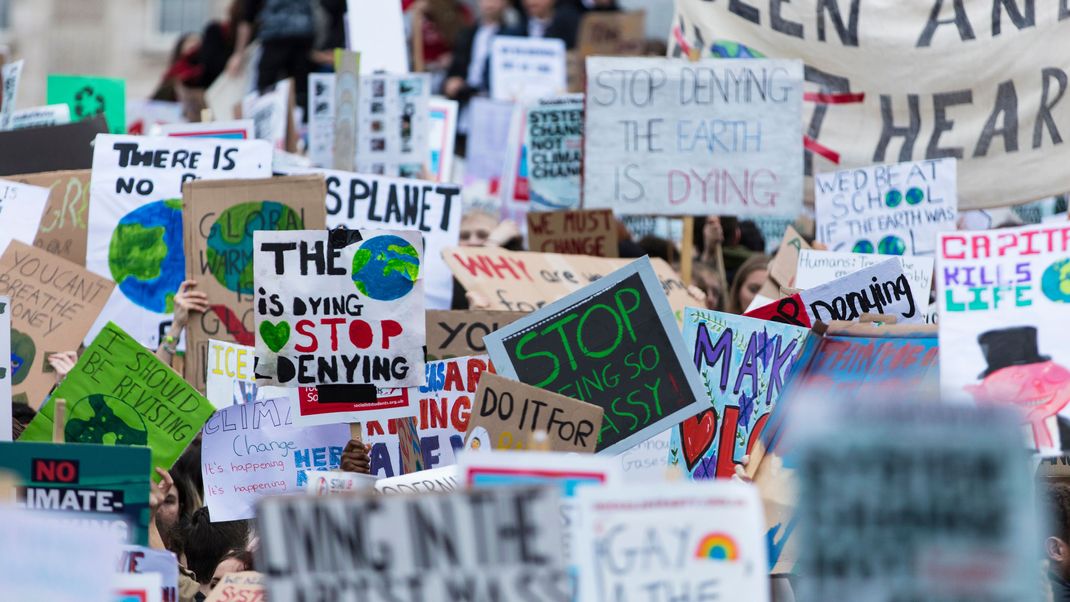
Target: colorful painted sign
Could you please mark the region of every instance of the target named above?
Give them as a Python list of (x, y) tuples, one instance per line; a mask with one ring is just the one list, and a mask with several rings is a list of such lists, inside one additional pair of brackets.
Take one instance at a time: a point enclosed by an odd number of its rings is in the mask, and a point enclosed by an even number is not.
[(60, 256), (83, 267), (86, 262), (87, 215), (89, 206), (90, 170), (76, 170), (12, 176), (12, 180), (50, 189), (48, 201), (33, 244), (52, 254)]
[(104, 115), (111, 134), (123, 134), (126, 130), (126, 107), (125, 80), (81, 75), (60, 75), (50, 74), (47, 78), (47, 104), (65, 104), (69, 106), (71, 121), (77, 122), (93, 118), (98, 115)]
[(580, 190), (583, 156), (583, 117), (584, 103), (582, 94), (551, 99), (544, 99), (537, 104), (527, 108), (525, 140), (527, 152), (529, 193), (532, 211), (577, 209), (580, 203)]

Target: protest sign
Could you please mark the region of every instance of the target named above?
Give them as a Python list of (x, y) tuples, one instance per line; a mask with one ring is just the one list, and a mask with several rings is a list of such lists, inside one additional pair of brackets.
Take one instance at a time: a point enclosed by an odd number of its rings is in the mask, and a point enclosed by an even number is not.
[(87, 217), (90, 194), (90, 170), (75, 170), (11, 176), (12, 180), (49, 189), (49, 197), (33, 244), (49, 253), (63, 257), (83, 267), (86, 262)]
[(19, 510), (0, 504), (0, 555), (4, 560), (0, 565), (0, 600), (47, 600), (53, 602), (112, 602), (111, 590), (114, 571), (114, 560), (121, 551), (121, 542), (116, 535), (76, 521), (62, 520), (48, 514)]
[(19, 129), (46, 127), (58, 125), (65, 125), (71, 123), (69, 106), (65, 104), (52, 104), (48, 105), (17, 110), (12, 115), (8, 129), (14, 130)]
[(643, 54), (646, 37), (645, 11), (619, 12), (607, 11), (588, 12), (583, 15), (577, 37), (577, 49), (583, 63), (588, 56), (638, 56)]
[(697, 480), (732, 477), (746, 455), (756, 467), (762, 457), (754, 453), (756, 444), (779, 401), (785, 387), (792, 379), (795, 367), (810, 331), (806, 328), (711, 311), (687, 308), (684, 320), (684, 339), (704, 382), (708, 405), (702, 412), (684, 420), (673, 431), (668, 463), (684, 468), (690, 477)]
[(254, 505), (261, 497), (305, 491), (308, 480), (306, 470), (337, 470), (341, 462), (341, 454), (350, 437), (349, 428), (343, 424), (303, 427), (294, 427), (288, 398), (258, 399), (241, 406), (231, 406), (218, 410), (205, 424), (203, 430), (202, 455), (205, 500), (213, 522), (254, 518)]
[[(407, 418), (417, 414), (418, 408), (415, 398), (410, 395), (410, 389), (404, 388), (385, 389), (367, 385), (332, 387), (300, 387), (289, 397), (291, 410), (294, 417), (294, 423), (300, 426), (308, 426), (343, 423), (358, 423), (373, 419)], [(270, 390), (278, 390), (274, 387), (264, 387)]]
[(428, 145), (431, 83), (430, 74), (391, 75), (377, 74), (362, 76), (360, 80), (358, 131), (356, 149), (356, 172), (413, 178), (419, 176), (425, 166)]
[(327, 225), (330, 229), (342, 226), (352, 230), (370, 228), (379, 228), (420, 232), (423, 236), (425, 250), (423, 254), (426, 267), (423, 271), (426, 306), (435, 309), (446, 309), (450, 307), (453, 290), (453, 280), (443, 258), (443, 249), (458, 245), (462, 207), (460, 186), (452, 184), (438, 184), (424, 180), (404, 179), (330, 170), (287, 169), (285, 173), (322, 173), (326, 182), (326, 200)]
[(833, 320), (857, 321), (865, 314), (894, 316), (898, 323), (919, 323), (924, 321), (924, 308), (916, 305), (914, 293), (904, 272), (899, 258), (891, 257), (837, 279), (786, 297), (745, 313), (746, 316), (809, 327), (820, 321), (827, 323)]
[(496, 100), (530, 102), (543, 97), (561, 94), (567, 91), (565, 60), (565, 42), (559, 39), (504, 36), (495, 36), (492, 42), (490, 60), (490, 76), (491, 98)]
[(495, 184), (502, 176), (504, 163), (501, 149), (508, 147), (510, 128), (516, 107), (512, 102), (498, 101), (478, 96), (472, 98), (468, 106), (470, 127), (466, 150), (465, 183), (475, 180), (489, 181)]
[(35, 235), (38, 231), (49, 196), (49, 190), (42, 187), (24, 184), (9, 180), (0, 180), (0, 254), (4, 251), (12, 240), (16, 240), (33, 245)]
[[(150, 446), (154, 467), (169, 469), (213, 412), (213, 407), (176, 373), (113, 323), (108, 323), (92, 342), (60, 385), (53, 391), (52, 399), (66, 399), (65, 441), (73, 443), (92, 443), (123, 446)], [(54, 402), (43, 406), (21, 436), (20, 441), (52, 441)]]
[(184, 115), (184, 105), (178, 102), (150, 100), (129, 100), (126, 104), (126, 133), (132, 135), (154, 135), (163, 126), (176, 123), (183, 123), (187, 121)]
[[(824, 0), (795, 0), (791, 3), (711, 3), (700, 0), (678, 0), (668, 43), (670, 56), (712, 56), (716, 57), (789, 56), (803, 59), (812, 96), (803, 117), (809, 139), (805, 160), (807, 175), (838, 168), (951, 157), (958, 157), (960, 210), (1004, 206), (1063, 193), (1062, 168), (1067, 159), (1058, 125), (1065, 121), (1070, 107), (1055, 101), (1067, 74), (1064, 66), (1051, 65), (1049, 58), (1070, 26), (1059, 2), (1033, 11), (1032, 3), (1002, 2), (835, 3)], [(1005, 69), (995, 69), (1012, 46), (1031, 50)], [(1034, 175), (1025, 182), (1020, 181), (1026, 172)]]
[[(261, 393), (257, 387), (253, 371), (255, 351), (254, 347), (209, 339), (207, 346), (206, 376), (205, 397), (218, 409), (250, 403), (259, 397)], [(187, 358), (187, 366), (191, 362)]]
[(500, 162), (504, 158), (498, 191), (501, 204), (500, 213), (502, 220), (511, 220), (519, 224), (525, 223), (525, 216), (530, 208), (528, 150), (525, 142), (527, 127), (526, 123), (527, 115), (524, 103), (519, 102), (514, 105), (510, 118), (508, 134), (504, 150), (500, 148), (496, 150)]
[[(310, 73), (308, 81), (308, 157), (315, 167), (329, 167), (333, 166), (335, 110), (335, 88), (336, 74), (328, 73)], [(355, 149), (350, 156), (355, 158)]]
[(256, 138), (254, 121), (250, 119), (217, 121), (194, 123), (180, 123), (166, 124), (159, 126), (159, 133), (164, 136), (175, 137), (196, 137), (219, 138), (235, 140), (251, 140)]
[(622, 475), (625, 482), (636, 483), (662, 482), (668, 479), (670, 469), (668, 460), (672, 433), (670, 429), (650, 438), (623, 452), (617, 457), (620, 462)]
[(594, 453), (602, 422), (603, 408), (504, 378), (494, 374), (483, 374), (480, 378), (466, 435), (466, 439), (477, 429), (485, 429), (493, 449), (526, 450), (531, 435), (540, 431), (546, 433), (550, 451)]
[(955, 159), (951, 158), (939, 159), (845, 170), (815, 175), (815, 210), (817, 218), (817, 239), (832, 250), (897, 255), (932, 255), (935, 251), (937, 232), (956, 230), (957, 204)]
[(554, 99), (549, 99), (527, 108), (525, 139), (528, 167), (529, 193), (532, 211), (578, 208), (580, 203), (580, 181), (583, 159), (583, 114), (584, 104), (582, 94)]
[(355, 170), (359, 125), (359, 112), (361, 91), (360, 86), (360, 54), (335, 48), (334, 55), (335, 74), (333, 80), (333, 120), (331, 137), (332, 149), (332, 160), (328, 167), (350, 171)]
[[(419, 407), (416, 420), (369, 420), (364, 423), (365, 433), (364, 441), (371, 446), (370, 457), (372, 474), (389, 477), (406, 473), (402, 462), (403, 452), (408, 454), (414, 442), (418, 448), (420, 463), (425, 470), (454, 464), (464, 443), (477, 388), (483, 374), (492, 370), (486, 355), (474, 357), (461, 357), (447, 360), (427, 362), (425, 370), (427, 384), (400, 390)], [(415, 435), (407, 448), (403, 435), (408, 421), (414, 422), (407, 435)]]
[(285, 79), (277, 82), (262, 94), (254, 91), (245, 96), (242, 101), (241, 111), (242, 117), (252, 121), (255, 138), (270, 143), (273, 148), (279, 150), (292, 150), (289, 144), (290, 124), (292, 117), (289, 110), (293, 102), (293, 79)]
[(577, 210), (528, 213), (527, 217), (528, 225), (529, 248), (534, 251), (606, 257), (618, 257), (617, 226), (611, 210)]
[(1024, 412), (1032, 437), (1031, 445), (1046, 451), (1060, 448), (1060, 431), (1070, 418), (1068, 386), (1070, 382), (1070, 349), (1060, 328), (1052, 328), (1067, 318), (1070, 298), (1070, 225), (1063, 222), (988, 231), (941, 233), (938, 251), (937, 292), (939, 306), (940, 376), (942, 391), (946, 397), (972, 399), (982, 405), (993, 404), (1010, 405)]
[(361, 57), (361, 73), (366, 74), (381, 72), (405, 74), (409, 72), (409, 58), (402, 12), (402, 0), (346, 0), (346, 35), (348, 50), (359, 52)]
[(0, 443), (0, 469), (10, 471), (17, 478), (16, 505), (29, 510), (65, 513), (64, 522), (77, 522), (114, 535), (125, 543), (146, 545), (148, 541), (150, 452), (146, 447), (78, 444), (29, 443), (22, 440), (15, 443)]
[(795, 288), (795, 279), (800, 251), (812, 248), (792, 226), (788, 226), (784, 231), (782, 239), (775, 254), (769, 264), (768, 275), (770, 276), (757, 295), (772, 299), (778, 299), (782, 297), (781, 288)]
[(348, 494), (355, 493), (365, 490), (372, 490), (375, 486), (378, 478), (373, 475), (367, 475), (359, 473), (338, 471), (306, 471), (306, 492), (312, 495), (320, 496), (338, 494)]
[(2, 82), (0, 106), (0, 130), (7, 130), (11, 128), (11, 120), (15, 110), (17, 92), (25, 60), (20, 60), (4, 64), (0, 70), (0, 77)]
[(421, 265), (424, 252), (419, 233), (393, 230), (371, 230), (327, 231), (304, 230), (287, 232), (254, 231), (254, 262), (256, 350), (255, 376), (259, 385), (300, 386), (343, 384), (373, 384), (385, 387), (420, 386), (423, 382), (425, 326)]
[(451, 492), (464, 488), (458, 477), (458, 469), (456, 464), (439, 468), (428, 469), (411, 474), (376, 480), (374, 489), (381, 494), (407, 494), (437, 492)]
[(577, 500), (579, 518), (576, 530), (576, 560), (579, 567), (579, 599), (594, 602), (640, 599), (661, 600), (740, 600), (768, 602), (770, 598), (762, 510), (756, 489), (748, 484), (729, 482), (661, 485), (654, 491), (620, 487), (588, 488), (580, 491)]
[(642, 258), (483, 338), (498, 373), (513, 379), (600, 406), (605, 410), (597, 447), (598, 453), (616, 454), (702, 410), (706, 403), (702, 387), (672, 316), (672, 312), (648, 258)]
[(0, 132), (0, 176), (35, 173), (59, 170), (73, 170), (88, 169), (92, 166), (94, 149), (93, 141), (97, 135), (107, 131), (105, 119), (101, 116), (81, 122), (45, 127), (38, 127)]
[[(802, 161), (803, 145), (801, 124), (803, 63), (793, 60), (750, 60), (686, 62), (679, 59), (592, 57), (587, 60), (587, 82), (584, 162), (584, 208), (613, 208), (618, 214), (721, 215), (798, 215), (802, 210), (803, 187)], [(708, 119), (702, 114), (715, 111)]]
[(524, 316), (527, 312), (482, 311), (477, 310), (454, 310), (450, 311), (427, 311), (427, 356), (429, 360), (449, 359), (454, 357), (485, 354), (486, 348), (483, 342), (484, 336)]
[[(826, 284), (836, 279), (887, 260), (889, 256), (851, 252), (821, 251), (801, 248), (798, 253), (798, 263), (793, 287), (804, 290)], [(932, 286), (933, 258), (903, 255), (898, 257), (911, 287), (915, 306), (919, 308), (927, 308), (929, 304), (929, 296)]]
[(58, 75), (50, 74), (47, 78), (47, 104), (63, 103), (69, 105), (72, 121), (77, 122), (89, 119), (101, 115), (105, 117), (109, 132), (113, 134), (123, 134), (126, 130), (126, 106), (125, 80), (118, 79), (79, 75)]
[(799, 482), (799, 574), (807, 575), (795, 591), (800, 600), (888, 601), (911, 599), (975, 600), (995, 597), (1007, 600), (1040, 600), (1035, 569), (1038, 563), (1038, 514), (1032, 498), (1033, 484), (1026, 456), (1020, 453), (1020, 434), (1014, 414), (1002, 408), (979, 409), (957, 405), (899, 399), (886, 403), (859, 403), (847, 397), (834, 404), (808, 404), (809, 421), (799, 437), (797, 471)]
[(261, 602), (266, 599), (264, 593), (263, 574), (252, 571), (241, 572), (225, 574), (205, 600), (205, 602)]
[[(388, 496), (272, 497), (262, 500), (257, 513), (257, 526), (262, 539), (258, 566), (266, 573), (269, 599), (276, 602), (304, 599), (302, 592), (315, 591), (330, 600), (393, 598), (399, 602), (451, 602), (459, 598), (515, 600), (533, 598), (550, 602), (572, 601), (569, 579), (562, 560), (558, 493), (552, 488), (516, 487), (426, 496)], [(375, 550), (372, 556), (362, 551)]]
[(428, 160), (426, 165), (428, 177), (435, 182), (449, 182), (453, 181), (454, 150), (459, 112), (459, 102), (433, 95), (429, 100), (428, 143)]
[(57, 381), (47, 358), (53, 353), (77, 350), (96, 317), (103, 308), (115, 286), (112, 282), (68, 261), (39, 249), (16, 241), (10, 245), (0, 258), (0, 295), (10, 295), (12, 380), (14, 399), (38, 408)]
[(178, 562), (175, 554), (167, 550), (158, 550), (143, 546), (128, 545), (124, 546), (118, 570), (123, 573), (138, 574), (158, 574), (161, 580), (162, 602), (178, 602)]
[(183, 185), (182, 192), (184, 207), (181, 215), (184, 240), (186, 277), (198, 281), (198, 290), (208, 294), (209, 311), (191, 315), (187, 328), (185, 377), (200, 390), (204, 390), (207, 361), (207, 345), (210, 338), (251, 346), (255, 344), (253, 317), (253, 231), (285, 231), (323, 228), (325, 224), (323, 179), (317, 176), (266, 179), (195, 181)]
[(12, 415), (12, 380), (14, 375), (12, 365), (11, 340), (12, 336), (11, 321), (11, 302), (9, 297), (0, 296), (0, 442), (11, 441), (13, 436)]
[(174, 295), (185, 278), (187, 266), (183, 241), (182, 184), (189, 179), (206, 179), (269, 177), (271, 173), (271, 148), (261, 141), (100, 135), (95, 141), (87, 240), (87, 269), (113, 279), (119, 287), (90, 333), (98, 332), (105, 322), (114, 320), (142, 344), (155, 349), (170, 323)]
[(163, 584), (161, 576), (157, 573), (133, 574), (121, 573), (113, 575), (112, 590), (112, 602), (163, 602), (162, 595)]
[[(445, 261), (455, 277), (468, 292), (476, 293), (490, 305), (485, 309), (513, 312), (530, 312), (600, 279), (614, 271), (629, 264), (632, 259), (618, 259), (548, 253), (516, 252), (490, 247), (459, 247), (444, 251)], [(684, 307), (701, 302), (689, 294), (686, 285), (665, 261), (657, 258), (650, 261), (677, 320), (681, 320)]]

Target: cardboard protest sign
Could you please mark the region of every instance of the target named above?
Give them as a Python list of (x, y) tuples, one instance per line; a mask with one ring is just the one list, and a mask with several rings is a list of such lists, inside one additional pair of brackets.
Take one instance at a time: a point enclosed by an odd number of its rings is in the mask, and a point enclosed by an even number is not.
[(48, 200), (33, 244), (52, 254), (65, 258), (81, 266), (85, 265), (86, 253), (87, 221), (90, 193), (90, 170), (74, 170), (10, 176), (12, 180), (49, 189)]
[(643, 52), (646, 38), (645, 19), (645, 11), (639, 10), (630, 12), (594, 11), (585, 13), (581, 19), (579, 32), (577, 36), (577, 51), (584, 63), (587, 56), (640, 56)]
[[(1070, 107), (1053, 102), (1067, 71), (1064, 65), (1054, 66), (1047, 60), (1070, 25), (1056, 3), (1033, 11), (1028, 3), (988, 2), (855, 3), (795, 0), (789, 5), (762, 3), (711, 3), (700, 0), (678, 0), (668, 43), (671, 57), (708, 56), (718, 57), (789, 56), (804, 60), (811, 91), (823, 95), (808, 103), (803, 118), (810, 139), (805, 161), (807, 175), (840, 168), (958, 156), (960, 210), (1005, 206), (1062, 193), (1061, 167), (1067, 160), (1061, 128)], [(1011, 44), (1031, 50), (1005, 69), (995, 69)], [(1026, 182), (1017, 182), (1025, 172), (1036, 174)]]
[(428, 143), (428, 158), (426, 166), (428, 177), (435, 182), (448, 182), (452, 181), (457, 124), (459, 115), (459, 102), (433, 95), (429, 100)]
[(828, 246), (830, 250), (899, 255), (934, 255), (938, 232), (956, 230), (957, 203), (955, 158), (945, 158), (837, 171), (815, 175), (815, 208), (817, 219), (817, 239)]
[(172, 137), (196, 137), (219, 138), (237, 140), (251, 140), (255, 138), (255, 125), (253, 120), (248, 119), (233, 120), (191, 123), (179, 123), (160, 125), (159, 130), (161, 135)]
[(361, 76), (356, 160), (356, 172), (415, 178), (423, 171), (426, 160), (429, 130), (430, 74), (391, 75), (377, 74)]
[(409, 73), (409, 56), (403, 19), (402, 0), (347, 0), (346, 25), (348, 50), (359, 52), (361, 59), (361, 73), (370, 74), (378, 72), (397, 73)]
[(245, 571), (225, 574), (205, 600), (205, 602), (234, 602), (239, 601), (258, 602), (266, 599), (264, 592), (263, 574), (253, 571)]
[(0, 180), (0, 254), (4, 251), (13, 239), (29, 244), (33, 244), (35, 235), (38, 231), (49, 196), (49, 190), (42, 187), (24, 184), (9, 180)]
[(86, 121), (46, 127), (38, 127), (0, 132), (0, 176), (35, 173), (48, 171), (89, 169), (92, 165), (94, 148), (91, 144), (97, 135), (108, 130), (104, 118), (100, 116)]
[(209, 311), (192, 315), (187, 327), (186, 340), (187, 357), (185, 375), (188, 381), (202, 391), (205, 385), (208, 342), (210, 338), (251, 346), (255, 344), (253, 316), (253, 231), (286, 231), (325, 228), (323, 179), (315, 176), (264, 179), (195, 181), (184, 184), (182, 190), (184, 207), (182, 213), (186, 277), (198, 281), (198, 290), (208, 294)]
[[(65, 440), (72, 443), (92, 443), (122, 446), (149, 446), (152, 451), (152, 466), (169, 469), (214, 411), (211, 404), (176, 373), (113, 323), (108, 323), (84, 352), (76, 365), (52, 394), (52, 399), (67, 400)], [(50, 403), (43, 406), (21, 436), (20, 441), (52, 441), (54, 404)]]
[(527, 151), (529, 190), (532, 211), (578, 208), (580, 203), (580, 183), (583, 159), (583, 112), (584, 104), (582, 94), (546, 100), (527, 108), (525, 139)]
[(186, 275), (187, 265), (183, 238), (182, 183), (195, 178), (219, 179), (269, 177), (271, 173), (271, 148), (261, 141), (100, 135), (95, 141), (87, 241), (87, 269), (113, 279), (119, 287), (90, 333), (98, 332), (105, 322), (114, 320), (142, 344), (154, 348), (169, 326), (174, 296)]
[[(1020, 432), (1011, 412), (998, 408), (977, 409), (954, 404), (893, 402), (860, 404), (849, 398), (829, 407), (815, 407), (816, 415), (798, 442), (799, 512), (799, 573), (808, 576), (795, 591), (801, 600), (850, 600), (887, 602), (906, 599), (1040, 599), (1035, 568), (1037, 564), (1038, 519), (1031, 492), (1035, 489), (1025, 456), (1020, 453)], [(933, 458), (939, 458), (939, 468), (933, 465)]]
[(254, 90), (243, 98), (241, 107), (242, 117), (252, 121), (255, 138), (269, 143), (275, 150), (291, 150), (290, 140), (292, 115), (290, 109), (294, 101), (293, 79), (285, 79), (277, 82), (262, 94)]
[(684, 340), (702, 377), (709, 405), (700, 413), (684, 420), (672, 431), (669, 464), (683, 468), (690, 477), (697, 480), (731, 478), (747, 454), (755, 465), (762, 459), (759, 454), (751, 455), (786, 386), (792, 379), (795, 367), (810, 331), (806, 328), (718, 312), (687, 308), (684, 321)]
[(12, 365), (11, 340), (12, 336), (11, 321), (11, 302), (9, 297), (0, 296), (0, 441), (11, 441), (13, 436), (12, 415), (12, 380), (14, 375)]
[(439, 468), (429, 469), (411, 474), (376, 480), (375, 485), (376, 491), (382, 494), (405, 494), (439, 492), (450, 492), (464, 488), (458, 477), (458, 469), (456, 464)]
[[(205, 397), (218, 409), (250, 403), (262, 394), (256, 383), (253, 370), (255, 351), (254, 347), (209, 339), (207, 349)], [(187, 354), (187, 367), (191, 363)]]
[(452, 300), (453, 280), (443, 258), (443, 250), (458, 244), (462, 209), (461, 188), (453, 184), (439, 184), (423, 180), (395, 178), (330, 170), (288, 169), (285, 173), (322, 173), (326, 183), (326, 196), (327, 228), (343, 226), (351, 230), (371, 228), (412, 231), (421, 233), (424, 241), (426, 268), (423, 272), (426, 307), (434, 309), (448, 309)]
[(113, 576), (112, 591), (112, 602), (164, 602), (162, 598), (162, 577), (157, 573), (133, 574), (121, 573)]
[(800, 251), (812, 248), (792, 226), (788, 226), (784, 231), (782, 239), (775, 254), (770, 262), (768, 270), (769, 277), (757, 295), (772, 299), (778, 299), (782, 297), (781, 288), (795, 288), (795, 279)]
[[(389, 597), (434, 602), (484, 598), (494, 592), (503, 600), (518, 600), (530, 594), (548, 602), (569, 602), (571, 590), (561, 553), (561, 533), (557, 492), (551, 488), (518, 487), (427, 496), (390, 496), (272, 497), (262, 500), (257, 513), (257, 526), (262, 540), (258, 565), (266, 573), (269, 599), (276, 601), (298, 600), (302, 591), (318, 591), (334, 600)], [(376, 550), (374, 558), (360, 550)]]
[(49, 74), (47, 80), (47, 104), (63, 103), (70, 107), (72, 121), (77, 122), (93, 118), (98, 115), (104, 115), (111, 134), (123, 134), (126, 130), (125, 106), (126, 102), (125, 81), (118, 79), (79, 75), (59, 75)]
[(150, 450), (139, 446), (30, 443), (21, 440), (15, 443), (0, 443), (0, 469), (11, 471), (18, 481), (16, 489), (17, 505), (28, 510), (69, 513), (76, 513), (80, 523), (117, 536), (125, 543), (147, 545), (149, 523)]
[(254, 316), (257, 335), (255, 373), (258, 384), (297, 386), (344, 384), (373, 384), (385, 387), (420, 386), (423, 382), (425, 325), (421, 262), (424, 256), (421, 236), (414, 232), (391, 230), (357, 230), (333, 232), (308, 230), (287, 232), (254, 231)]
[(124, 546), (118, 570), (123, 573), (136, 574), (155, 574), (159, 576), (161, 585), (161, 598), (163, 602), (174, 602), (178, 600), (178, 562), (175, 554), (167, 550), (158, 550), (143, 546), (128, 545)]
[(498, 373), (513, 379), (600, 406), (605, 410), (597, 448), (598, 453), (616, 454), (704, 409), (705, 401), (702, 386), (674, 321), (667, 301), (648, 258), (641, 258), (601, 279), (483, 338)]
[(11, 119), (15, 111), (17, 92), (25, 60), (20, 60), (4, 64), (0, 70), (0, 81), (2, 85), (0, 89), (0, 121), (0, 130), (6, 130), (11, 128)]
[[(424, 470), (451, 465), (457, 461), (458, 451), (464, 447), (464, 436), (467, 431), (478, 385), (484, 373), (493, 371), (486, 355), (427, 362), (425, 371), (427, 384), (400, 390), (419, 409), (413, 425), (415, 432), (414, 440), (419, 453), (419, 462)], [(370, 446), (371, 473), (389, 478), (406, 472), (403, 462), (403, 452), (408, 453), (404, 439), (407, 419), (373, 419), (363, 423), (365, 431), (364, 441)]]
[(544, 97), (565, 93), (567, 89), (565, 62), (565, 42), (559, 39), (495, 36), (492, 42), (490, 60), (490, 74), (491, 98), (498, 100), (528, 102)]
[[(315, 167), (331, 167), (333, 163), (334, 144), (335, 90), (336, 73), (310, 73), (308, 77), (308, 151), (307, 156)], [(349, 155), (355, 158), (355, 150)]]
[(1070, 381), (1070, 349), (1060, 328), (1051, 327), (1069, 317), (1070, 287), (1070, 223), (1063, 222), (1015, 228), (972, 232), (941, 233), (938, 249), (937, 292), (939, 307), (940, 369), (941, 391), (951, 399), (971, 399), (980, 404), (1009, 405), (1022, 411), (1032, 435), (1030, 444), (1042, 450), (1059, 450), (1061, 425), (1070, 419), (1070, 394), (1066, 386)]
[(70, 123), (70, 107), (65, 104), (52, 104), (48, 105), (17, 110), (12, 115), (9, 129), (13, 130), (30, 128), (47, 127), (58, 125), (65, 125)]
[(103, 308), (115, 286), (113, 282), (59, 257), (16, 241), (0, 257), (0, 295), (8, 295), (11, 299), (9, 310), (12, 329), (10, 356), (14, 362), (11, 382), (15, 399), (36, 408), (43, 402), (56, 381), (47, 358), (52, 353), (77, 350), (96, 317)]
[[(821, 251), (801, 248), (798, 253), (798, 263), (794, 281), (794, 288), (806, 290), (825, 284), (866, 267), (870, 267), (888, 259), (887, 255), (866, 254), (854, 252)], [(897, 257), (910, 284), (916, 308), (925, 308), (929, 307), (929, 296), (931, 289), (934, 263), (933, 258), (904, 255)]]
[(455, 357), (486, 354), (486, 348), (483, 342), (484, 336), (524, 316), (527, 312), (484, 311), (476, 310), (454, 310), (450, 311), (426, 311), (427, 319), (427, 356), (429, 360), (447, 359)]
[[(359, 114), (361, 90), (360, 83), (360, 54), (335, 48), (334, 57), (335, 74), (333, 81), (333, 105), (332, 109), (333, 119), (331, 134), (332, 160), (326, 167), (350, 171), (354, 170), (355, 166), (359, 128)], [(320, 94), (326, 94), (325, 90)]]
[[(112, 602), (111, 591), (114, 569), (114, 561), (121, 549), (121, 542), (116, 534), (77, 521), (61, 520), (46, 514), (15, 509), (5, 506), (0, 507), (0, 556), (5, 559), (0, 565), (0, 600), (47, 600), (55, 602)], [(57, 558), (67, 558), (70, 562), (57, 562)]]
[(613, 208), (618, 214), (723, 215), (798, 215), (803, 205), (803, 134), (801, 126), (803, 65), (800, 61), (752, 59), (690, 62), (677, 59), (593, 57), (587, 59), (587, 81), (584, 162), (584, 208)]
[[(742, 600), (768, 602), (770, 598), (762, 509), (756, 489), (748, 484), (729, 482), (661, 485), (654, 491), (620, 487), (590, 488), (580, 490), (577, 500), (579, 515), (576, 529), (576, 560), (579, 567), (579, 599), (595, 602), (636, 599)], [(655, 548), (661, 553), (647, 554)]]
[[(455, 278), (470, 292), (476, 293), (490, 305), (487, 309), (514, 312), (530, 312), (598, 280), (630, 263), (632, 259), (618, 259), (548, 253), (516, 252), (490, 247), (461, 247), (446, 250), (444, 258)], [(673, 269), (663, 260), (656, 258), (650, 261), (662, 288), (666, 293), (674, 315), (681, 321), (684, 307), (701, 302), (688, 294), (687, 287)]]
[(809, 327), (820, 321), (827, 323), (833, 320), (857, 321), (865, 314), (894, 316), (899, 323), (919, 323), (924, 321), (924, 307), (916, 306), (915, 295), (903, 270), (899, 258), (892, 257), (827, 283), (800, 292), (745, 313), (746, 316)]
[(534, 251), (607, 257), (618, 257), (617, 226), (611, 210), (578, 210), (528, 213), (527, 219), (528, 223), (529, 248)]
[(248, 519), (255, 517), (254, 506), (261, 497), (305, 491), (308, 480), (307, 470), (334, 470), (340, 467), (342, 451), (350, 438), (349, 427), (343, 424), (327, 425), (301, 428), (293, 425), (288, 398), (257, 399), (247, 404), (220, 409), (205, 423), (203, 431), (202, 456), (205, 501), (213, 522)]
[(527, 448), (529, 436), (537, 431), (545, 432), (550, 451), (594, 453), (602, 423), (603, 408), (540, 389), (493, 374), (483, 374), (480, 379), (467, 431), (466, 438), (479, 429), (486, 433), (493, 449), (523, 450)]
[(339, 494), (351, 494), (366, 490), (373, 490), (378, 480), (377, 476), (343, 471), (306, 471), (306, 492), (312, 495), (321, 496)]

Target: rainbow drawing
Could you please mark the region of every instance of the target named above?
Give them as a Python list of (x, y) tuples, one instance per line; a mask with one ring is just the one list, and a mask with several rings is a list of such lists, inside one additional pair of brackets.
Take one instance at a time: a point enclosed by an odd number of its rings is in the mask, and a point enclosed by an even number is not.
[(699, 558), (731, 562), (733, 562), (739, 559), (739, 549), (734, 539), (726, 533), (711, 533), (704, 536), (700, 539), (695, 552), (695, 557)]

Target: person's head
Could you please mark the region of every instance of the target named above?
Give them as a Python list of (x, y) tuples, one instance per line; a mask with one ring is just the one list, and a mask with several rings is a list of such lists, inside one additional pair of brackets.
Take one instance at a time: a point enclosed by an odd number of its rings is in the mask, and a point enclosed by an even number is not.
[(12, 409), (13, 440), (16, 440), (24, 429), (33, 419), (36, 415), (36, 411), (25, 402), (12, 402)]
[(482, 21), (490, 23), (500, 23), (504, 18), (508, 4), (506, 0), (479, 0), (479, 16)]
[(214, 589), (226, 574), (248, 571), (254, 570), (253, 554), (245, 549), (233, 549), (225, 554), (217, 565), (208, 585), (208, 590)]
[(176, 481), (180, 478), (184, 478), (193, 486), (193, 491), (197, 496), (197, 500), (203, 499), (203, 477), (201, 467), (201, 460), (202, 438), (199, 432), (176, 461), (170, 470), (171, 475)]
[(243, 520), (220, 522), (211, 522), (208, 507), (200, 507), (190, 517), (182, 521), (182, 529), (183, 551), (187, 568), (195, 574), (198, 582), (202, 585), (202, 590), (209, 585), (218, 565), (230, 550), (245, 549), (249, 534), (248, 522)]
[(768, 275), (769, 258), (764, 255), (755, 255), (746, 260), (740, 267), (736, 273), (731, 287), (728, 303), (728, 312), (740, 314), (745, 312), (767, 279)]
[(741, 245), (748, 249), (757, 253), (765, 253), (765, 239), (756, 223), (751, 220), (739, 221), (738, 225), (740, 237), (739, 241)]
[(1044, 543), (1045, 552), (1051, 565), (1051, 570), (1064, 578), (1070, 578), (1070, 485), (1062, 483), (1055, 483), (1048, 486), (1047, 493), (1048, 530)]
[(671, 242), (663, 238), (652, 235), (646, 235), (639, 240), (639, 246), (652, 258), (660, 258), (669, 263), (670, 257), (670, 247), (673, 247), (672, 255), (674, 259), (680, 256)]
[(529, 17), (541, 19), (550, 18), (553, 14), (555, 0), (523, 0), (524, 8)]
[(184, 519), (188, 519), (192, 513), (202, 506), (202, 498), (197, 492), (192, 482), (184, 473), (171, 473), (174, 485), (162, 501), (156, 513), (156, 525), (166, 548), (177, 554), (181, 551), (181, 538), (179, 533)]
[(463, 247), (479, 247), (486, 246), (488, 238), (498, 224), (498, 218), (490, 213), (476, 210), (464, 214), (461, 221), (459, 245)]
[(705, 305), (708, 310), (723, 311), (725, 302), (723, 286), (719, 277), (715, 270), (704, 263), (700, 262), (696, 262), (693, 267), (694, 269), (694, 284), (702, 290), (706, 295)]

